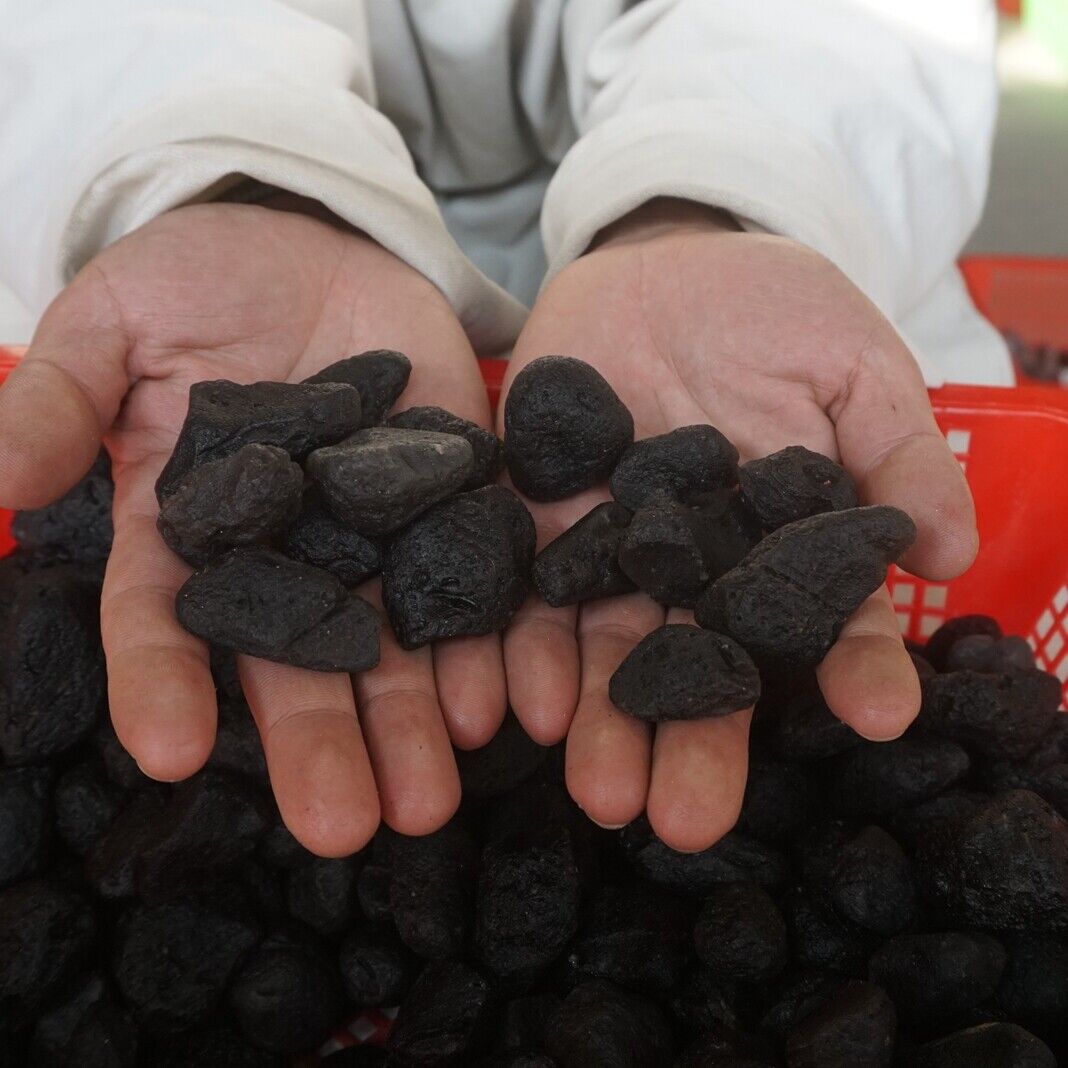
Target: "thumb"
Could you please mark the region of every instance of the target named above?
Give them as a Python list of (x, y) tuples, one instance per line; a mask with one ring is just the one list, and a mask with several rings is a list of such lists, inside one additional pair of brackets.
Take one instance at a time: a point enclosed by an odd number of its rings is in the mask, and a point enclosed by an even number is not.
[(27, 353), (0, 388), (0, 507), (20, 509), (41, 507), (64, 493), (86, 473), (97, 455), (102, 438), (113, 421), (129, 385), (124, 365), (130, 341), (121, 324), (121, 315), (101, 276), (84, 270), (44, 313)]

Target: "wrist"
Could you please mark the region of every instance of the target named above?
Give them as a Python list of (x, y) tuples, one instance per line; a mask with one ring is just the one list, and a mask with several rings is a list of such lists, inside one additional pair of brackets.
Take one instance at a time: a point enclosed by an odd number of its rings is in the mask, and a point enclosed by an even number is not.
[(587, 251), (654, 239), (658, 237), (687, 231), (704, 233), (741, 232), (741, 227), (729, 212), (696, 202), (672, 197), (657, 197), (645, 203), (601, 230), (594, 238)]

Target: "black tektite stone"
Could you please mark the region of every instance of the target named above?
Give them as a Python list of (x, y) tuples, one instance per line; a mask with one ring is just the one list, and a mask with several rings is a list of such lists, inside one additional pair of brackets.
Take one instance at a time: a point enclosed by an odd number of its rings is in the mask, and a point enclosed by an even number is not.
[(451, 434), (464, 438), (471, 445), (474, 461), (474, 467), (464, 489), (475, 489), (494, 481), (503, 466), (502, 442), (493, 433), (474, 423), (435, 406), (413, 407), (388, 418), (387, 425), (394, 428), (422, 430)]
[(362, 403), (361, 426), (366, 427), (382, 424), (387, 413), (406, 387), (412, 368), (411, 362), (401, 352), (383, 349), (367, 351), (333, 363), (305, 381), (312, 384), (339, 383), (350, 385), (358, 390)]

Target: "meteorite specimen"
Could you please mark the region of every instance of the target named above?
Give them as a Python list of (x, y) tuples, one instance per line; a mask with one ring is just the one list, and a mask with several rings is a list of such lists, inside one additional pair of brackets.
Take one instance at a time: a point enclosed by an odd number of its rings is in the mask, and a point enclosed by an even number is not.
[(767, 892), (758, 886), (737, 884), (713, 888), (705, 901), (695, 927), (694, 936), (697, 953), (713, 975), (725, 983), (736, 982), (754, 983), (768, 980), (782, 972), (788, 961), (787, 929), (783, 916)]
[(794, 957), (797, 963), (806, 968), (855, 976), (864, 975), (868, 958), (874, 947), (875, 940), (871, 934), (840, 916), (826, 900), (823, 894), (814, 890), (804, 889), (791, 895), (784, 905), (790, 932)]
[(81, 966), (91, 952), (96, 934), (96, 924), (90, 903), (79, 893), (44, 880), (28, 880), (0, 891), (0, 1042), (8, 1034), (30, 1023), (39, 1010)]
[(759, 757), (751, 760), (743, 803), (737, 824), (738, 829), (763, 841), (778, 842), (792, 838), (796, 833), (809, 826), (820, 810), (819, 788), (817, 779), (803, 766)]
[(992, 998), (997, 991), (1006, 962), (1006, 951), (999, 941), (988, 935), (976, 933), (934, 932), (901, 934), (886, 942), (872, 957), (869, 963), (869, 977), (888, 992), (903, 1022), (911, 1027), (926, 1028), (943, 1023), (952, 1023)]
[(223, 458), (201, 464), (188, 473), (162, 503), (157, 523), (162, 538), (175, 553), (195, 567), (231, 548), (270, 543), (296, 518), (300, 510), (303, 485), (303, 473), (284, 450), (268, 445), (250, 444)]
[(255, 923), (208, 904), (198, 895), (188, 895), (152, 905), (135, 905), (119, 919), (114, 954), (113, 974), (126, 1003), (144, 1031), (162, 1034), (178, 1032), (205, 1023), (221, 1003), (232, 975), (261, 938)]
[(470, 923), (477, 862), (476, 845), (459, 821), (455, 819), (437, 831), (421, 837), (391, 836), (390, 859), (390, 902), (393, 920), (401, 940), (415, 953), (427, 959), (443, 959), (458, 955), (463, 948)]
[(533, 567), (532, 576), (535, 587), (546, 602), (555, 608), (597, 598), (608, 597), (631, 592), (637, 587), (623, 572), (617, 559), (620, 545), (631, 519), (631, 512), (619, 504), (608, 502), (598, 505), (555, 539), (538, 554)]
[(924, 728), (950, 738), (993, 758), (1021, 759), (1034, 748), (1056, 719), (1061, 698), (1061, 683), (1054, 675), (1032, 669), (1009, 674), (998, 675), (966, 670), (936, 676), (923, 685), (922, 723)]
[(714, 525), (699, 511), (677, 502), (664, 494), (653, 496), (637, 511), (620, 541), (618, 553), (618, 567), (633, 584), (666, 606), (692, 608), (708, 584), (722, 573), (712, 565), (716, 531)]
[(770, 741), (777, 754), (784, 760), (803, 762), (815, 762), (841, 754), (861, 744), (861, 737), (831, 712), (818, 688), (813, 684), (796, 686), (793, 692), (770, 708), (764, 720), (770, 728)]
[(277, 933), (265, 939), (237, 973), (228, 993), (229, 1006), (246, 1038), (260, 1049), (273, 1053), (296, 1054), (312, 1050), (324, 1041), (343, 1018), (344, 998), (336, 966), (311, 939), (303, 935)]
[(323, 935), (336, 935), (346, 929), (352, 921), (355, 907), (355, 890), (358, 867), (353, 857), (335, 858), (311, 857), (306, 863), (287, 873), (285, 891), (289, 915)]
[(85, 856), (91, 848), (106, 832), (122, 807), (124, 794), (106, 777), (102, 761), (95, 757), (91, 757), (68, 768), (60, 777), (56, 785), (53, 800), (57, 832), (68, 848), (77, 856)]
[(350, 932), (342, 941), (339, 952), (340, 970), (348, 998), (360, 1008), (395, 1005), (404, 998), (414, 979), (414, 957), (387, 928), (378, 929), (368, 926)]
[(908, 1062), (909, 1068), (995, 1068), (1056, 1068), (1058, 1062), (1051, 1050), (1036, 1037), (1016, 1024), (997, 1022), (980, 1025), (927, 1043), (915, 1050)]
[(627, 448), (611, 476), (610, 489), (614, 498), (631, 510), (639, 510), (655, 495), (662, 493), (681, 503), (692, 503), (719, 493), (736, 482), (738, 474), (738, 452), (722, 433), (710, 425), (693, 425), (635, 442)]
[(383, 551), (381, 543), (354, 530), (339, 520), (327, 509), (318, 492), (311, 490), (306, 493), (300, 514), (286, 533), (282, 546), (284, 553), (291, 558), (331, 572), (346, 586), (355, 587), (381, 571)]
[(877, 826), (868, 826), (845, 843), (835, 858), (827, 889), (830, 899), (839, 915), (860, 927), (885, 935), (895, 933), (907, 927), (916, 915), (916, 889), (910, 862), (901, 848), (893, 838)]
[(104, 979), (94, 972), (82, 979), (62, 1002), (52, 1008), (37, 1021), (31, 1046), (32, 1062), (37, 1068), (60, 1068), (65, 1065), (76, 1064), (84, 1068), (134, 1068), (138, 1050), (137, 1033), (133, 1021), (117, 1001)]
[(290, 560), (271, 549), (236, 549), (192, 575), (177, 593), (176, 608), (179, 621), (188, 631), (223, 648), (315, 670), (355, 672), (374, 667), (378, 663), (380, 618), (372, 606), (347, 590), (333, 574)]
[(138, 867), (142, 854), (156, 843), (156, 827), (166, 807), (167, 792), (154, 784), (135, 794), (129, 802), (111, 822), (109, 827), (91, 846), (87, 855), (84, 872), (88, 882), (97, 895), (108, 900), (128, 898), (136, 894)]
[(867, 982), (851, 981), (846, 983), (820, 1006), (803, 1018), (789, 1033), (786, 1043), (786, 1062), (789, 1068), (851, 1068), (857, 1064), (874, 1068), (889, 1068), (893, 1062), (896, 1026), (896, 1016), (893, 1003), (882, 988)]
[(787, 876), (786, 858), (773, 848), (737, 831), (730, 832), (708, 849), (697, 853), (682, 853), (671, 849), (656, 837), (645, 817), (640, 817), (620, 832), (624, 852), (640, 874), (655, 883), (688, 894), (703, 895), (713, 887), (727, 883), (754, 883), (766, 888), (781, 884)]
[(381, 424), (389, 411), (406, 387), (412, 368), (410, 360), (400, 352), (384, 349), (367, 351), (334, 363), (307, 379), (307, 383), (341, 383), (355, 387), (359, 393), (362, 403), (361, 427), (368, 427)]
[(790, 446), (778, 452), (744, 464), (738, 473), (743, 501), (767, 532), (771, 532), (783, 526), (817, 514), (854, 508), (859, 504), (855, 486), (851, 477), (841, 466), (828, 458), (801, 446)]
[(974, 635), (983, 635), (999, 640), (1003, 635), (1000, 625), (992, 617), (976, 614), (956, 617), (947, 621), (932, 634), (924, 649), (924, 657), (939, 671), (945, 671), (947, 667), (947, 657), (954, 644), (963, 638)]
[(744, 650), (729, 638), (688, 624), (668, 624), (651, 632), (631, 651), (611, 678), (608, 691), (612, 702), (623, 711), (649, 722), (713, 717), (752, 707), (761, 692), (758, 671)]
[(70, 566), (60, 566), (29, 574), (17, 582), (13, 600), (7, 611), (0, 646), (0, 751), (9, 763), (20, 764), (52, 759), (84, 739), (98, 722), (106, 686), (104, 659), (99, 632), (99, 590), (94, 581), (85, 579)]
[(549, 1019), (562, 1002), (562, 998), (552, 992), (525, 995), (511, 999), (503, 1008), (499, 1041), (506, 1049), (543, 1049)]
[(933, 797), (958, 782), (969, 771), (970, 761), (966, 751), (952, 741), (928, 736), (910, 734), (890, 742), (863, 743), (836, 758), (831, 773), (830, 799), (841, 812), (880, 816)]
[(953, 834), (921, 848), (917, 864), (933, 906), (961, 924), (997, 931), (1063, 932), (1068, 929), (1068, 825), (1048, 804), (1032, 793), (1020, 790), (996, 795), (955, 826)]
[(402, 1005), (388, 1040), (388, 1050), (397, 1064), (403, 1066), (437, 1065), (457, 1062), (467, 1054), (474, 1041), (490, 995), (488, 984), (479, 974), (459, 961), (442, 961), (429, 964), (421, 974)]
[(633, 439), (634, 429), (632, 415), (602, 376), (591, 365), (570, 357), (548, 356), (531, 361), (514, 379), (504, 405), (504, 457), (513, 483), (522, 493), (536, 501), (560, 500), (606, 480)]
[(950, 672), (965, 670), (992, 673), (1011, 673), (1017, 671), (1029, 671), (1035, 667), (1034, 651), (1026, 640), (1015, 635), (997, 638), (987, 634), (971, 634), (956, 640), (949, 649), (945, 657), (945, 669)]
[(435, 504), (461, 490), (470, 478), (474, 463), (473, 451), (466, 440), (453, 434), (376, 427), (357, 432), (339, 444), (314, 451), (307, 460), (306, 469), (329, 508), (338, 519), (364, 535), (372, 537), (394, 533)]
[(472, 471), (463, 489), (470, 490), (494, 482), (503, 465), (502, 443), (495, 434), (474, 423), (435, 406), (413, 407), (390, 417), (387, 422), (388, 427), (429, 431), (456, 435), (465, 439), (472, 448), (474, 464)]
[(674, 987), (693, 955), (691, 936), (693, 913), (689, 903), (662, 889), (639, 884), (631, 886), (604, 886), (591, 900), (581, 934), (573, 943), (567, 959), (568, 970), (584, 979), (603, 979), (642, 993), (667, 996)]
[(21, 547), (62, 560), (94, 563), (106, 560), (110, 552), (113, 534), (112, 517), (113, 486), (109, 455), (102, 450), (88, 473), (70, 490), (56, 501), (41, 508), (15, 513), (10, 531)]
[(11, 768), (0, 768), (0, 887), (39, 871), (46, 859), (51, 829), (50, 794), (52, 775), (50, 769), (37, 767)]
[(185, 475), (201, 464), (227, 456), (250, 443), (278, 446), (298, 461), (317, 448), (338, 442), (356, 430), (361, 424), (360, 394), (350, 386), (339, 384), (298, 384), (263, 382), (247, 385), (222, 380), (196, 383), (190, 388), (188, 412), (171, 455), (155, 486), (160, 504), (175, 491)]
[(1040, 934), (1020, 934), (1005, 938), (1008, 958), (996, 999), (996, 1006), (1011, 1019), (1016, 1020), (1052, 1045), (1068, 1049), (1068, 941)]
[(516, 495), (501, 486), (490, 486), (454, 497), (430, 509), (390, 541), (383, 570), (382, 589), (386, 610), (401, 645), (408, 650), (447, 637), (488, 634), (503, 629), (524, 601), (537, 538), (532, 517)]
[(734, 638), (756, 659), (805, 665), (817, 665), (831, 648), (847, 618), (884, 582), (887, 569), (913, 542), (917, 530), (908, 515), (890, 506), (873, 506), (821, 514), (783, 527), (760, 542), (741, 564), (711, 585), (696, 605), (698, 623)]
[(548, 750), (533, 741), (513, 713), (509, 711), (497, 732), (488, 744), (473, 750), (456, 750), (455, 755), (464, 798), (479, 800), (503, 794), (517, 786), (535, 773), (545, 760)]
[(654, 1002), (602, 980), (594, 980), (575, 987), (551, 1018), (547, 1033), (547, 1051), (560, 1068), (584, 1068), (616, 1066), (623, 1068), (671, 1064), (673, 1042), (671, 1032), (664, 1014)]
[(689, 1031), (698, 1034), (707, 1033), (721, 1027), (736, 1029), (738, 1022), (735, 1006), (735, 986), (720, 982), (704, 965), (699, 963), (688, 970), (677, 986), (670, 1001), (670, 1008), (677, 1022)]

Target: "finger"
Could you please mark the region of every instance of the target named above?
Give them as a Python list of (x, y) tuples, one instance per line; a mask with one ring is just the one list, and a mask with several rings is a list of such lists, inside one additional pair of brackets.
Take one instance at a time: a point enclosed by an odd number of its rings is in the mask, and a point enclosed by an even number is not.
[(17, 509), (40, 507), (64, 493), (87, 472), (99, 450), (102, 437), (114, 419), (129, 384), (124, 367), (129, 341), (118, 322), (118, 316), (107, 289), (84, 272), (54, 301), (41, 320), (27, 354), (12, 371), (0, 392), (0, 506)]
[(979, 547), (974, 506), (962, 469), (936, 425), (920, 370), (888, 323), (884, 331), (868, 345), (841, 399), (831, 407), (843, 463), (854, 476), (863, 502), (891, 504), (907, 512), (915, 521), (919, 537), (901, 562), (909, 571), (930, 579), (947, 580), (961, 574), (973, 561)]
[(484, 636), (454, 639), (439, 643), (433, 649), (433, 667), (439, 704), (452, 742), (459, 749), (473, 749), (485, 745), (493, 738), (504, 719), (507, 700), (505, 673), (500, 635), (492, 634)]
[(114, 539), (101, 596), (101, 633), (108, 666), (109, 705), (117, 736), (147, 775), (170, 782), (194, 774), (208, 758), (214, 743), (216, 715), (215, 693), (206, 645), (182, 628), (175, 617), (174, 602), (177, 591), (191, 570), (166, 547), (156, 529), (157, 506), (153, 486), (164, 459), (160, 456), (115, 467)]
[[(402, 650), (388, 624), (382, 629), (380, 665), (356, 677), (357, 705), (379, 792), (383, 820), (394, 830), (409, 835), (427, 834), (443, 825), (455, 812), (460, 800), (459, 775), (437, 697), (430, 649), (425, 647), (413, 652)], [(380, 587), (375, 582), (362, 591), (381, 611)]]
[(878, 741), (890, 740), (901, 735), (918, 714), (921, 700), (920, 686), (915, 669), (903, 643), (888, 591), (885, 586), (867, 600), (847, 622), (838, 639), (817, 670), (819, 685), (832, 712), (866, 739)]
[(240, 655), (238, 665), (242, 686), (260, 733), (272, 785), (282, 819), (297, 840), (318, 856), (345, 857), (363, 848), (375, 832), (380, 820), (379, 803), (372, 769), (356, 715), (351, 683), (347, 675), (315, 672)]
[[(747, 777), (749, 728), (753, 710), (748, 709), (725, 716), (691, 721), (664, 722), (658, 725), (653, 749), (651, 778), (647, 808), (650, 824), (659, 838), (672, 848), (682, 852), (696, 852), (710, 847), (735, 825), (742, 805)], [(693, 613), (672, 609), (668, 614), (668, 623), (693, 623)]]
[(589, 817), (601, 826), (614, 828), (626, 824), (642, 813), (646, 803), (650, 771), (651, 733), (648, 725), (616, 709), (608, 695), (609, 680), (624, 658), (644, 636), (664, 621), (663, 608), (641, 593), (584, 605), (580, 616), (578, 630), (581, 665), (581, 686), (578, 704), (567, 740), (566, 779), (571, 796)]

